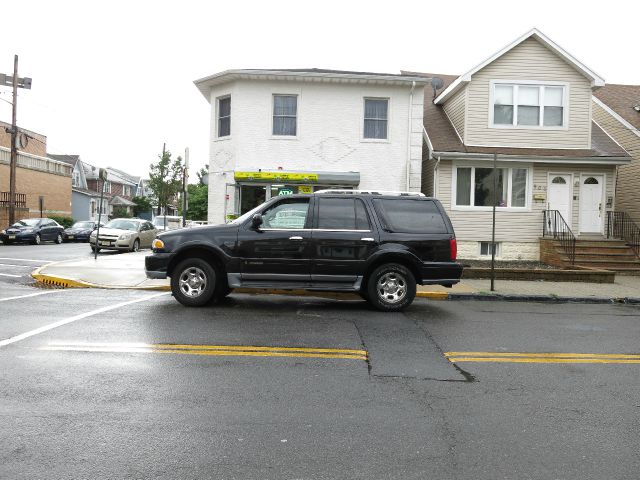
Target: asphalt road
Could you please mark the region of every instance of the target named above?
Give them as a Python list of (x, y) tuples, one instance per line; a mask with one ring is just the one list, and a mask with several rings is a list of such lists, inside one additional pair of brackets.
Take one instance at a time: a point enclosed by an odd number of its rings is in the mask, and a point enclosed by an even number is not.
[(370, 310), (364, 302), (277, 296), (233, 295), (220, 305), (199, 309), (184, 309), (167, 294), (133, 291), (39, 289), (18, 283), (0, 283), (0, 414), (0, 478), (20, 479), (45, 478), (385, 479), (637, 479), (640, 468), (640, 351), (640, 308), (627, 305), (553, 305), (529, 303), (417, 301), (403, 314), (383, 314)]

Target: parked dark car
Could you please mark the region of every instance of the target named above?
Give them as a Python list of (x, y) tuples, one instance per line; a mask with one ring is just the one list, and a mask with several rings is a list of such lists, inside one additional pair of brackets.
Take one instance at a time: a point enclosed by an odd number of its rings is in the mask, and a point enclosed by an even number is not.
[(53, 241), (59, 244), (63, 242), (63, 232), (64, 228), (55, 221), (48, 218), (21, 219), (5, 230), (0, 231), (0, 239), (5, 244), (10, 244), (16, 242), (29, 242), (37, 245), (44, 241)]
[(172, 293), (179, 302), (187, 306), (200, 306), (223, 297), (236, 287), (257, 288), (300, 289), (358, 293), (381, 311), (398, 311), (411, 304), (416, 294), (416, 284), (437, 284), (449, 287), (459, 282), (463, 267), (456, 262), (456, 240), (452, 225), (439, 201), (419, 194), (380, 192), (345, 191), (321, 191), (311, 195), (292, 195), (275, 198), (241, 216), (230, 224), (178, 230), (160, 234), (153, 242), (153, 254), (146, 257), (146, 273), (149, 278), (171, 278)]
[[(98, 225), (98, 221), (80, 221), (74, 223), (71, 227), (67, 228), (63, 231), (63, 241), (68, 242), (88, 242), (90, 234), (96, 229)], [(101, 227), (105, 224), (101, 223)]]

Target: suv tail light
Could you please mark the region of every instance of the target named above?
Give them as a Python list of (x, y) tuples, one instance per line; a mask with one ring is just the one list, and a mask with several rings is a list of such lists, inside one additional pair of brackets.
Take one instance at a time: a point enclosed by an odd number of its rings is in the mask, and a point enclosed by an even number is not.
[(457, 243), (455, 237), (454, 239), (450, 239), (450, 255), (451, 261), (455, 261), (457, 258)]

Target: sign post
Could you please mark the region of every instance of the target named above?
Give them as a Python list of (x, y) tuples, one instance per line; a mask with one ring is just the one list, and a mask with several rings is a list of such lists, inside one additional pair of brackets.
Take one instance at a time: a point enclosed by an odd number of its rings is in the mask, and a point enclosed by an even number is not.
[(94, 249), (94, 259), (97, 259), (97, 256), (99, 248), (99, 235), (100, 231), (101, 217), (103, 209), (103, 205), (105, 184), (107, 180), (108, 174), (107, 170), (103, 168), (100, 168), (99, 173), (99, 179), (102, 180), (101, 193), (99, 207), (98, 223), (97, 227), (96, 236), (96, 241)]

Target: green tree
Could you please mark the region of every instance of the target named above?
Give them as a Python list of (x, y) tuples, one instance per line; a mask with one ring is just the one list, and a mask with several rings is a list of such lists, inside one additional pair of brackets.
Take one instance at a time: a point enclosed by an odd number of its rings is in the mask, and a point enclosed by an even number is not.
[(140, 197), (136, 196), (131, 199), (136, 204), (133, 208), (134, 216), (139, 217), (141, 213), (148, 212), (152, 210), (152, 205), (150, 200), (146, 197)]
[(208, 186), (201, 184), (188, 184), (188, 204), (187, 219), (192, 220), (200, 220), (205, 221), (207, 220), (208, 206)]
[(208, 175), (208, 171), (206, 167), (202, 167), (196, 174), (198, 179), (198, 184), (200, 185), (204, 185), (204, 176), (207, 175)]
[(171, 153), (163, 148), (163, 153), (158, 155), (159, 161), (150, 165), (149, 180), (149, 187), (158, 203), (159, 209), (164, 207), (164, 212), (167, 213), (167, 206), (176, 196), (180, 191), (182, 186), (183, 164), (182, 159), (179, 155), (174, 161), (171, 157)]

